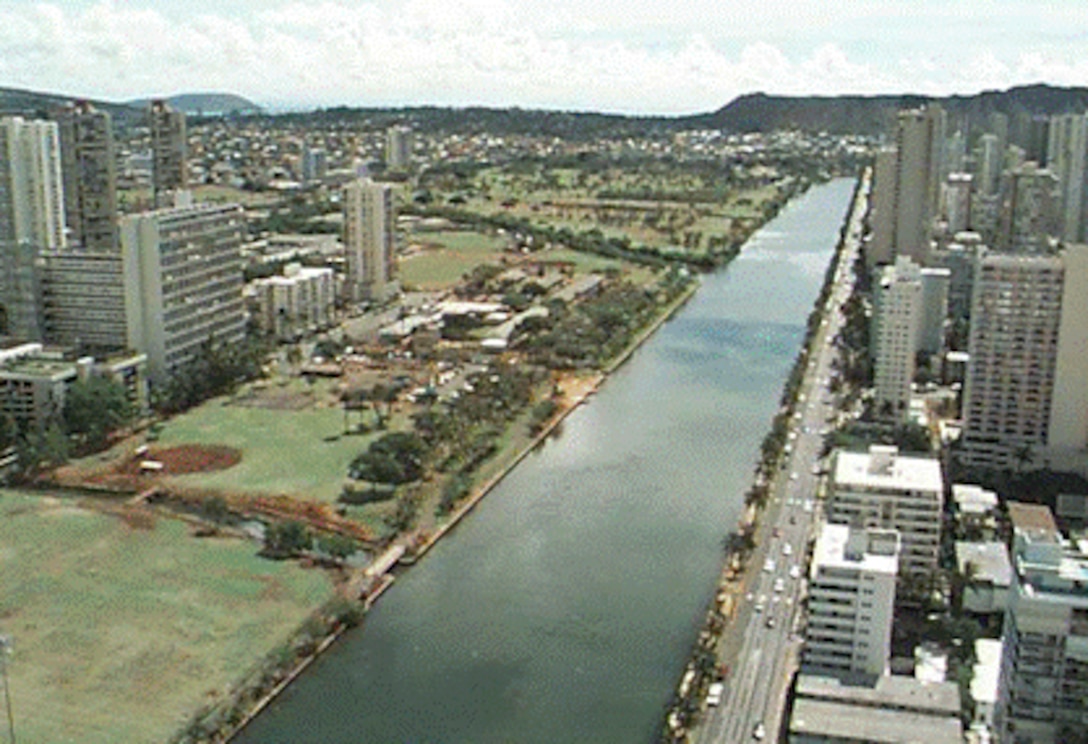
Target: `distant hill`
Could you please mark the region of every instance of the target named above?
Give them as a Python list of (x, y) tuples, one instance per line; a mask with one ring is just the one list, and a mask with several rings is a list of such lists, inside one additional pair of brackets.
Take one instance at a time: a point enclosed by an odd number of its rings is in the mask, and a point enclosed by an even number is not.
[[(48, 118), (58, 109), (70, 102), (81, 99), (72, 96), (9, 88), (0, 88), (0, 115), (21, 115), (28, 118)], [(97, 107), (110, 113), (115, 123), (126, 126), (136, 121), (142, 116), (142, 112), (125, 104), (83, 98)]]
[[(193, 116), (216, 116), (236, 114), (246, 115), (263, 113), (261, 107), (244, 97), (228, 93), (189, 93), (172, 96), (166, 99), (170, 106)], [(151, 99), (138, 99), (129, 101), (126, 105), (143, 110)]]
[(1088, 87), (1064, 88), (1041, 84), (1011, 88), (1005, 91), (988, 91), (972, 96), (953, 96), (933, 98), (915, 95), (879, 96), (797, 97), (771, 96), (761, 93), (749, 94), (737, 98), (716, 112), (682, 119), (685, 123), (737, 132), (764, 131), (786, 128), (839, 133), (878, 134), (888, 130), (898, 109), (919, 106), (930, 101), (938, 103), (944, 107), (953, 121), (962, 120), (980, 122), (991, 113), (996, 111), (1012, 116), (1019, 112), (1047, 116), (1064, 113), (1082, 113), (1088, 110)]

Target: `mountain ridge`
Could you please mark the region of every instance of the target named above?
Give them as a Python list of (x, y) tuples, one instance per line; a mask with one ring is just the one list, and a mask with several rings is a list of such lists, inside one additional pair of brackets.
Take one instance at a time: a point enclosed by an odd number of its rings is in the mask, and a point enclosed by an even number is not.
[[(370, 118), (412, 121), (423, 128), (483, 130), (493, 126), (502, 131), (596, 137), (614, 129), (626, 132), (644, 129), (712, 128), (732, 132), (753, 132), (788, 129), (874, 135), (889, 131), (898, 110), (934, 102), (944, 106), (953, 125), (979, 123), (993, 112), (1039, 116), (1088, 111), (1088, 87), (1060, 87), (1041, 83), (1000, 90), (987, 90), (971, 95), (928, 96), (917, 94), (814, 96), (780, 96), (758, 92), (741, 95), (713, 112), (680, 116), (637, 116), (584, 111), (535, 110), (514, 106), (504, 108), (419, 106), (379, 107), (336, 106), (274, 115), (287, 118)], [(267, 115), (263, 109), (248, 99), (231, 93), (182, 93), (165, 99), (174, 107), (192, 116), (234, 114)], [(77, 97), (15, 88), (0, 88), (0, 113), (42, 117)], [(149, 98), (124, 102), (90, 101), (111, 113), (120, 126), (140, 122)]]

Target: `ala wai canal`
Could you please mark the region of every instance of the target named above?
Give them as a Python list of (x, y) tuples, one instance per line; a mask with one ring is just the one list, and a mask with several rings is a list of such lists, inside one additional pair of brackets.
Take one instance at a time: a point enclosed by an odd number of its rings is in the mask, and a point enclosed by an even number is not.
[(762, 439), (769, 426), (852, 197), (854, 180), (840, 179), (810, 189), (754, 235), (730, 267), (706, 277), (698, 293), (581, 407), (564, 422), (561, 433), (521, 463), (454, 532), (391, 588), (359, 627), (323, 656), (235, 740), (244, 744), (444, 742), (650, 742), (655, 738), (713, 592), (720, 567), (722, 537), (736, 525)]

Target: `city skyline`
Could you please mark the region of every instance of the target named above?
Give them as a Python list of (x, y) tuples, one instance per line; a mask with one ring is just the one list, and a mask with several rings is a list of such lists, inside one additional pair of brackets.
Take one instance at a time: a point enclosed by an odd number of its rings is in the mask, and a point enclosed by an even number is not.
[(0, 85), (115, 100), (209, 90), (237, 93), (273, 109), (337, 105), (481, 105), (654, 114), (687, 114), (716, 109), (739, 95), (757, 91), (787, 95), (913, 93), (934, 95), (963, 94), (1038, 82), (1075, 86), (1088, 81), (1088, 62), (1081, 53), (1088, 31), (1081, 4), (1073, 1), (1049, 4), (1045, 13), (1024, 0), (1003, 3), (928, 1), (906, 5), (884, 0), (833, 8), (815, 0), (722, 6), (700, 0), (664, 12), (646, 0), (584, 8), (569, 0), (547, 3), (504, 0), (406, 0), (348, 3), (339, 0), (213, 3), (207, 0), (124, 3), (79, 0), (67, 4), (0, 2)]

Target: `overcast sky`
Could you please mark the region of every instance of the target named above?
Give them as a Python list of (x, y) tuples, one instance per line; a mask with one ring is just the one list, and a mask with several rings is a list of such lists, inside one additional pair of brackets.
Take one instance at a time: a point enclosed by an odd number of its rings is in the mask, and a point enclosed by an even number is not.
[(738, 95), (758, 91), (781, 94), (969, 93), (1027, 83), (1088, 85), (1088, 2), (1081, 0), (407, 0), (66, 0), (59, 2), (0, 0), (0, 85), (114, 100), (197, 91), (230, 91), (275, 108), (338, 105), (493, 105), (659, 114), (691, 113), (714, 110)]

